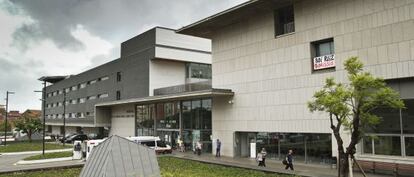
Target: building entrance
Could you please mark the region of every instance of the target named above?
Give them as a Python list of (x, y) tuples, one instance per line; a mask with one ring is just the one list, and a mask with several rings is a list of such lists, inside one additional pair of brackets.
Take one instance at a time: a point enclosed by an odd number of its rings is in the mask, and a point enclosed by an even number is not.
[(167, 144), (171, 146), (173, 148), (178, 148), (177, 141), (179, 137), (179, 131), (168, 131), (158, 130), (157, 132), (157, 136), (159, 136), (161, 140), (165, 141), (166, 143)]

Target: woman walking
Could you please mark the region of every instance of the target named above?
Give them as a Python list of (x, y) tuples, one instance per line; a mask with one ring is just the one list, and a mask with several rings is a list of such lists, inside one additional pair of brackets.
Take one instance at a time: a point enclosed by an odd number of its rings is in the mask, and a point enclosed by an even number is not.
[(286, 163), (287, 161), (285, 169), (287, 170), (289, 167), (292, 171), (294, 170), (293, 165), (293, 158), (292, 153), (294, 152), (290, 149), (287, 156), (286, 157)]

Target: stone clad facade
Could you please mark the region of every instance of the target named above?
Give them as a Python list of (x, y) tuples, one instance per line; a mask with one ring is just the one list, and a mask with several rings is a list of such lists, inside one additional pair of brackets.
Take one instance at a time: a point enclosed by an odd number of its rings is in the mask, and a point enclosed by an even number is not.
[[(414, 77), (414, 1), (400, 0), (357, 0), (353, 1), (345, 0), (299, 0), (297, 1), (272, 1), (275, 5), (268, 5), (265, 9), (264, 1), (252, 1), (180, 29), (180, 33), (211, 38), (212, 42), (213, 62), (212, 60), (213, 87), (231, 89), (235, 94), (232, 100), (213, 99), (213, 139), (219, 138), (222, 142), (222, 154), (228, 156), (246, 156), (246, 147), (237, 148), (242, 143), (248, 144), (252, 139), (243, 140), (238, 137), (237, 132), (247, 133), (254, 132), (272, 132), (318, 134), (331, 134), (327, 115), (319, 113), (310, 113), (307, 107), (307, 101), (311, 100), (313, 93), (322, 87), (327, 76), (342, 82), (347, 80), (343, 65), (344, 60), (352, 56), (358, 56), (365, 64), (365, 70), (370, 72), (387, 80), (395, 80)], [(314, 71), (312, 65), (314, 43), (326, 39), (333, 40), (336, 67), (333, 69)], [(287, 5), (293, 5), (294, 21), (294, 32), (277, 36), (275, 32), (275, 16), (276, 10)], [(331, 151), (332, 156), (336, 156), (336, 142), (332, 138)], [(404, 99), (414, 99), (414, 94), (407, 94)], [(390, 157), (390, 159), (408, 160), (404, 157)], [(226, 22), (225, 18), (233, 18), (232, 22)], [(412, 85), (413, 81), (407, 81), (407, 85)]]

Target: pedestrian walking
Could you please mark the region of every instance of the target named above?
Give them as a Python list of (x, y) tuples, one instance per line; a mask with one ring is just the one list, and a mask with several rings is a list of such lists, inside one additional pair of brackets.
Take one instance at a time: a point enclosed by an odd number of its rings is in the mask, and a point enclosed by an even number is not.
[(178, 148), (180, 152), (184, 152), (184, 145), (182, 140), (181, 139), (180, 137), (177, 142), (179, 147)]
[(293, 151), (290, 149), (285, 159), (286, 161), (286, 165), (285, 163), (286, 167), (285, 168), (286, 170), (290, 168), (292, 171), (294, 170), (293, 165)]
[(258, 166), (263, 166), (263, 156), (261, 152), (259, 152), (256, 157), (256, 161), (258, 162)]
[(217, 138), (216, 145), (216, 157), (220, 157), (221, 155), (220, 150), (221, 152), (221, 141), (218, 139)]
[(265, 149), (266, 148), (262, 148), (261, 152), (262, 156), (262, 160), (263, 158), (262, 163), (262, 164), (265, 168), (266, 166), (266, 165), (265, 161), (267, 153)]
[(200, 157), (202, 149), (202, 144), (199, 140), (196, 145), (196, 149), (197, 155), (199, 155)]

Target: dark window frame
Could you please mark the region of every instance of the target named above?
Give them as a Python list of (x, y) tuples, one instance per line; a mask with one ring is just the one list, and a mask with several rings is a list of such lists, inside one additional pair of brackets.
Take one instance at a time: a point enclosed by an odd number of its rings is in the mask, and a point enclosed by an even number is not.
[(117, 76), (116, 79), (117, 77), (117, 82), (121, 82), (122, 80), (122, 73), (121, 72), (117, 72)]
[(276, 37), (288, 34), (294, 33), (295, 31), (295, 22), (294, 7), (292, 3), (291, 5), (285, 6), (274, 10), (274, 23), (275, 35)]

